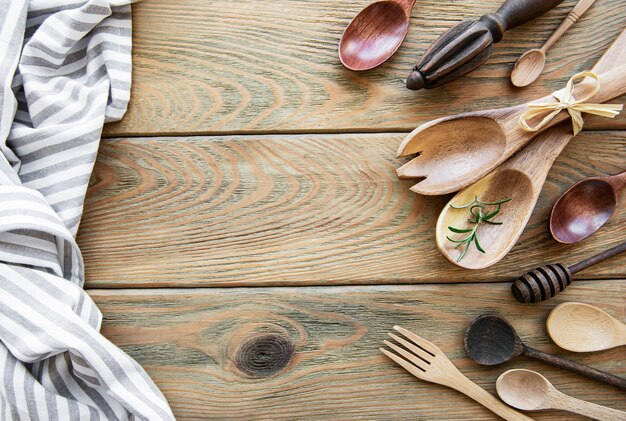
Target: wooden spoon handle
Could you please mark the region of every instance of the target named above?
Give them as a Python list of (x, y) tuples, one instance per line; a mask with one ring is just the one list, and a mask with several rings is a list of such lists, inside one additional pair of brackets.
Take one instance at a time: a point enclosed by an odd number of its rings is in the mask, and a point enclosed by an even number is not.
[(607, 384), (614, 386), (623, 390), (626, 390), (626, 379), (586, 366), (564, 358), (542, 352), (526, 346), (524, 346), (523, 353), (525, 355), (552, 365), (598, 381)]
[(448, 386), (464, 394), (482, 405), (504, 419), (513, 421), (517, 420), (532, 421), (532, 419), (510, 407), (499, 400), (491, 394), (469, 379), (459, 372), (458, 374)]
[(410, 17), (412, 9), (416, 0), (395, 0), (404, 10), (406, 14)]
[(614, 256), (623, 252), (626, 251), (626, 241), (622, 243), (609, 249), (597, 254), (578, 263), (573, 265), (568, 268), (571, 274), (574, 274)]
[(541, 49), (545, 53), (573, 24), (577, 22), (582, 15), (591, 7), (596, 0), (580, 0), (549, 38), (544, 44)]
[(575, 413), (589, 417), (596, 420), (605, 421), (618, 421), (626, 419), (626, 412), (621, 411), (585, 401), (566, 395), (560, 393), (558, 402), (555, 402), (554, 409), (559, 409)]
[(480, 21), (486, 25), (493, 37), (494, 43), (500, 42), (505, 31), (530, 21), (552, 9), (563, 0), (506, 0), (494, 14), (489, 14), (481, 17)]
[(611, 184), (616, 193), (618, 200), (621, 195), (622, 191), (626, 188), (626, 171), (612, 176), (607, 178), (606, 181)]

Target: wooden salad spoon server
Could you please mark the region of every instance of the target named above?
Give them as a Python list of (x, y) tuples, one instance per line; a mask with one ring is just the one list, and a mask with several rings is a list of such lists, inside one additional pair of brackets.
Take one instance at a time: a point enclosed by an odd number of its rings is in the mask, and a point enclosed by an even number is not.
[(523, 343), (514, 329), (503, 317), (496, 315), (481, 315), (471, 323), (465, 335), (465, 349), (468, 356), (478, 364), (490, 366), (501, 364), (512, 360), (520, 355), (524, 355), (589, 378), (626, 390), (626, 379), (592, 368), (558, 356), (542, 352), (527, 346)]
[(415, 334), (399, 326), (393, 327), (401, 336), (390, 333), (388, 334), (396, 343), (385, 340), (384, 342), (392, 351), (383, 348), (379, 350), (420, 380), (442, 385), (457, 390), (489, 409), (506, 420), (524, 420), (529, 421), (533, 419), (505, 405), (488, 392), (463, 375), (437, 346)]
[(386, 0), (372, 3), (357, 14), (344, 31), (339, 43), (338, 53), (340, 61), (346, 68), (356, 71), (369, 70), (381, 64), (394, 54), (407, 35), (412, 8), (416, 0)]
[[(452, 263), (468, 269), (481, 269), (491, 266), (503, 258), (517, 242), (531, 216), (549, 171), (555, 160), (573, 137), (570, 122), (564, 122), (537, 135), (531, 143), (482, 179), (456, 194), (443, 209), (436, 224), (436, 243), (442, 254)], [(446, 237), (461, 238), (469, 234), (460, 235), (451, 232), (449, 227), (468, 228), (468, 210), (454, 209), (451, 205), (467, 204), (476, 197), (488, 201), (511, 199), (510, 203), (503, 204), (499, 217), (501, 225), (484, 223), (477, 227), (476, 235), (484, 248), (484, 254), (471, 243), (466, 253)], [(626, 43), (615, 42), (601, 57), (592, 70), (599, 73), (609, 71), (615, 63), (626, 62)]]
[[(554, 162), (573, 136), (571, 126), (567, 121), (551, 128), (535, 137), (531, 144), (490, 173), (486, 177), (467, 187), (453, 197), (443, 209), (436, 224), (436, 244), (441, 253), (453, 264), (468, 269), (482, 269), (490, 266), (501, 260), (517, 242), (528, 222), (534, 209), (548, 173)], [(483, 253), (473, 244), (469, 244), (466, 253), (464, 247), (457, 247), (458, 243), (451, 242), (448, 237), (453, 239), (466, 237), (467, 233), (461, 234), (450, 231), (450, 226), (469, 230), (468, 215), (467, 209), (455, 209), (450, 205), (460, 205), (470, 202), (477, 197), (485, 201), (494, 201), (504, 199), (512, 199), (503, 205), (497, 218), (499, 225), (483, 223), (476, 227), (476, 234), (484, 251)]]
[(626, 241), (620, 244), (571, 266), (567, 267), (559, 263), (555, 264), (548, 264), (530, 271), (516, 279), (511, 286), (512, 292), (517, 301), (521, 303), (534, 303), (547, 300), (557, 295), (571, 284), (573, 275), (587, 268), (623, 252), (626, 251)]
[(595, 306), (587, 304), (574, 302), (568, 302), (556, 306), (551, 312), (546, 322), (547, 331), (552, 340), (561, 348), (575, 352), (592, 352), (604, 350), (620, 346), (626, 345), (626, 325)]
[[(425, 178), (410, 189), (416, 193), (428, 195), (439, 195), (458, 191), (482, 178), (530, 141), (538, 132), (525, 131), (518, 123), (518, 119), (527, 109), (527, 103), (516, 106), (500, 109), (466, 113), (442, 118), (423, 124), (411, 132), (402, 142), (398, 151), (398, 157), (420, 154), (396, 170), (399, 178)], [(611, 70), (600, 73), (601, 90), (590, 100), (596, 103), (602, 103), (626, 93), (626, 64)], [(575, 87), (575, 97), (580, 98), (586, 94), (591, 87), (587, 79)], [(626, 53), (626, 29), (611, 47)], [(569, 114), (561, 111), (540, 132), (569, 118)], [(555, 102), (553, 96), (549, 95), (533, 103)], [(612, 64), (617, 67), (625, 61), (618, 61)]]
[(504, 372), (496, 381), (496, 389), (500, 398), (509, 405), (518, 409), (528, 411), (551, 409), (556, 409), (579, 414), (601, 421), (611, 421), (626, 420), (626, 412), (624, 412), (578, 399), (565, 394), (556, 389), (545, 377), (534, 371), (523, 369), (515, 369)]
[(620, 201), (621, 195), (626, 186), (626, 171), (612, 176), (598, 177), (591, 177), (580, 181), (568, 189), (555, 203), (551, 212), (549, 225), (551, 234), (556, 241), (569, 244), (578, 242), (587, 238), (603, 226), (611, 217)]
[(595, 0), (579, 0), (575, 6), (540, 49), (532, 49), (524, 53), (517, 61), (512, 69), (511, 78), (512, 84), (517, 87), (524, 87), (529, 85), (534, 82), (544, 69), (546, 57), (545, 54), (573, 24), (577, 22), (582, 15), (594, 4)]

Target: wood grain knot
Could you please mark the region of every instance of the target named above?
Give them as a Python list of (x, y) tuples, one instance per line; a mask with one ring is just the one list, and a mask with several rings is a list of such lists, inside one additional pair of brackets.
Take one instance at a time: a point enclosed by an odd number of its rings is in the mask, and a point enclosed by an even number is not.
[(281, 336), (273, 334), (268, 334), (251, 339), (243, 344), (236, 354), (234, 362), (236, 367), (245, 374), (256, 378), (269, 377), (277, 373), (288, 365), (294, 353), (294, 347), (289, 340)]

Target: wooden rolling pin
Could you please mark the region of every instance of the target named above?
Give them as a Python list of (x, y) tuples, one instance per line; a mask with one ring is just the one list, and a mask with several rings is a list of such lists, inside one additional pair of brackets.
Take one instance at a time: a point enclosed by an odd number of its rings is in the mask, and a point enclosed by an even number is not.
[(614, 256), (625, 251), (626, 251), (626, 242), (589, 258), (572, 266), (567, 267), (559, 263), (555, 264), (549, 264), (531, 271), (521, 276), (512, 283), (512, 292), (518, 302), (523, 303), (534, 303), (547, 300), (560, 293), (570, 285), (574, 274)]

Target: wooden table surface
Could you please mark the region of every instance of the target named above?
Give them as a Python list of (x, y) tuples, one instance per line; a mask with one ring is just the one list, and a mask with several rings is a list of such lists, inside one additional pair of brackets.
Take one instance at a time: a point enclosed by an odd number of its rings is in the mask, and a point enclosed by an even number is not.
[[(626, 24), (626, 1), (599, 0), (548, 53), (546, 68), (538, 82), (520, 91), (507, 81), (511, 66), (523, 51), (540, 46), (576, 2), (568, 0), (541, 18), (507, 33), (483, 68), (438, 90), (411, 92), (402, 83), (420, 53), (447, 28), (457, 21), (497, 10), (500, 0), (419, 0), (414, 8), (408, 37), (395, 56), (378, 69), (363, 73), (348, 72), (338, 62), (336, 48), (344, 26), (369, 0), (150, 0), (133, 5), (133, 84), (130, 108), (123, 121), (107, 125), (92, 179), (78, 240), (86, 260), (87, 288), (104, 313), (103, 333), (143, 365), (164, 393), (179, 419), (495, 419), (491, 413), (455, 391), (416, 380), (377, 351), (393, 324), (401, 324), (439, 345), (468, 377), (495, 394), (495, 378), (508, 368), (523, 367), (539, 370), (564, 393), (626, 411), (626, 396), (613, 388), (523, 358), (502, 367), (484, 368), (465, 358), (461, 339), (469, 322), (482, 313), (497, 312), (509, 318), (527, 344), (626, 377), (625, 349), (580, 355), (557, 349), (545, 332), (545, 318), (557, 303), (577, 300), (599, 306), (622, 321), (626, 316), (626, 254), (581, 272), (573, 286), (553, 300), (536, 305), (519, 305), (509, 292), (512, 278), (545, 262), (574, 263), (626, 239), (626, 210), (620, 210), (600, 232), (578, 245), (555, 244), (546, 230), (551, 204), (572, 183), (587, 176), (616, 173), (626, 168), (626, 114), (614, 120), (591, 118), (553, 166), (526, 231), (508, 256), (489, 270), (461, 271), (441, 257), (434, 243), (434, 223), (448, 197), (421, 197), (409, 191), (410, 182), (397, 180), (394, 169), (407, 160), (394, 157), (402, 136), (423, 122), (452, 113), (517, 104), (561, 88), (572, 74), (590, 68)], [(545, 411), (532, 415), (538, 419), (575, 419), (563, 412)]]

